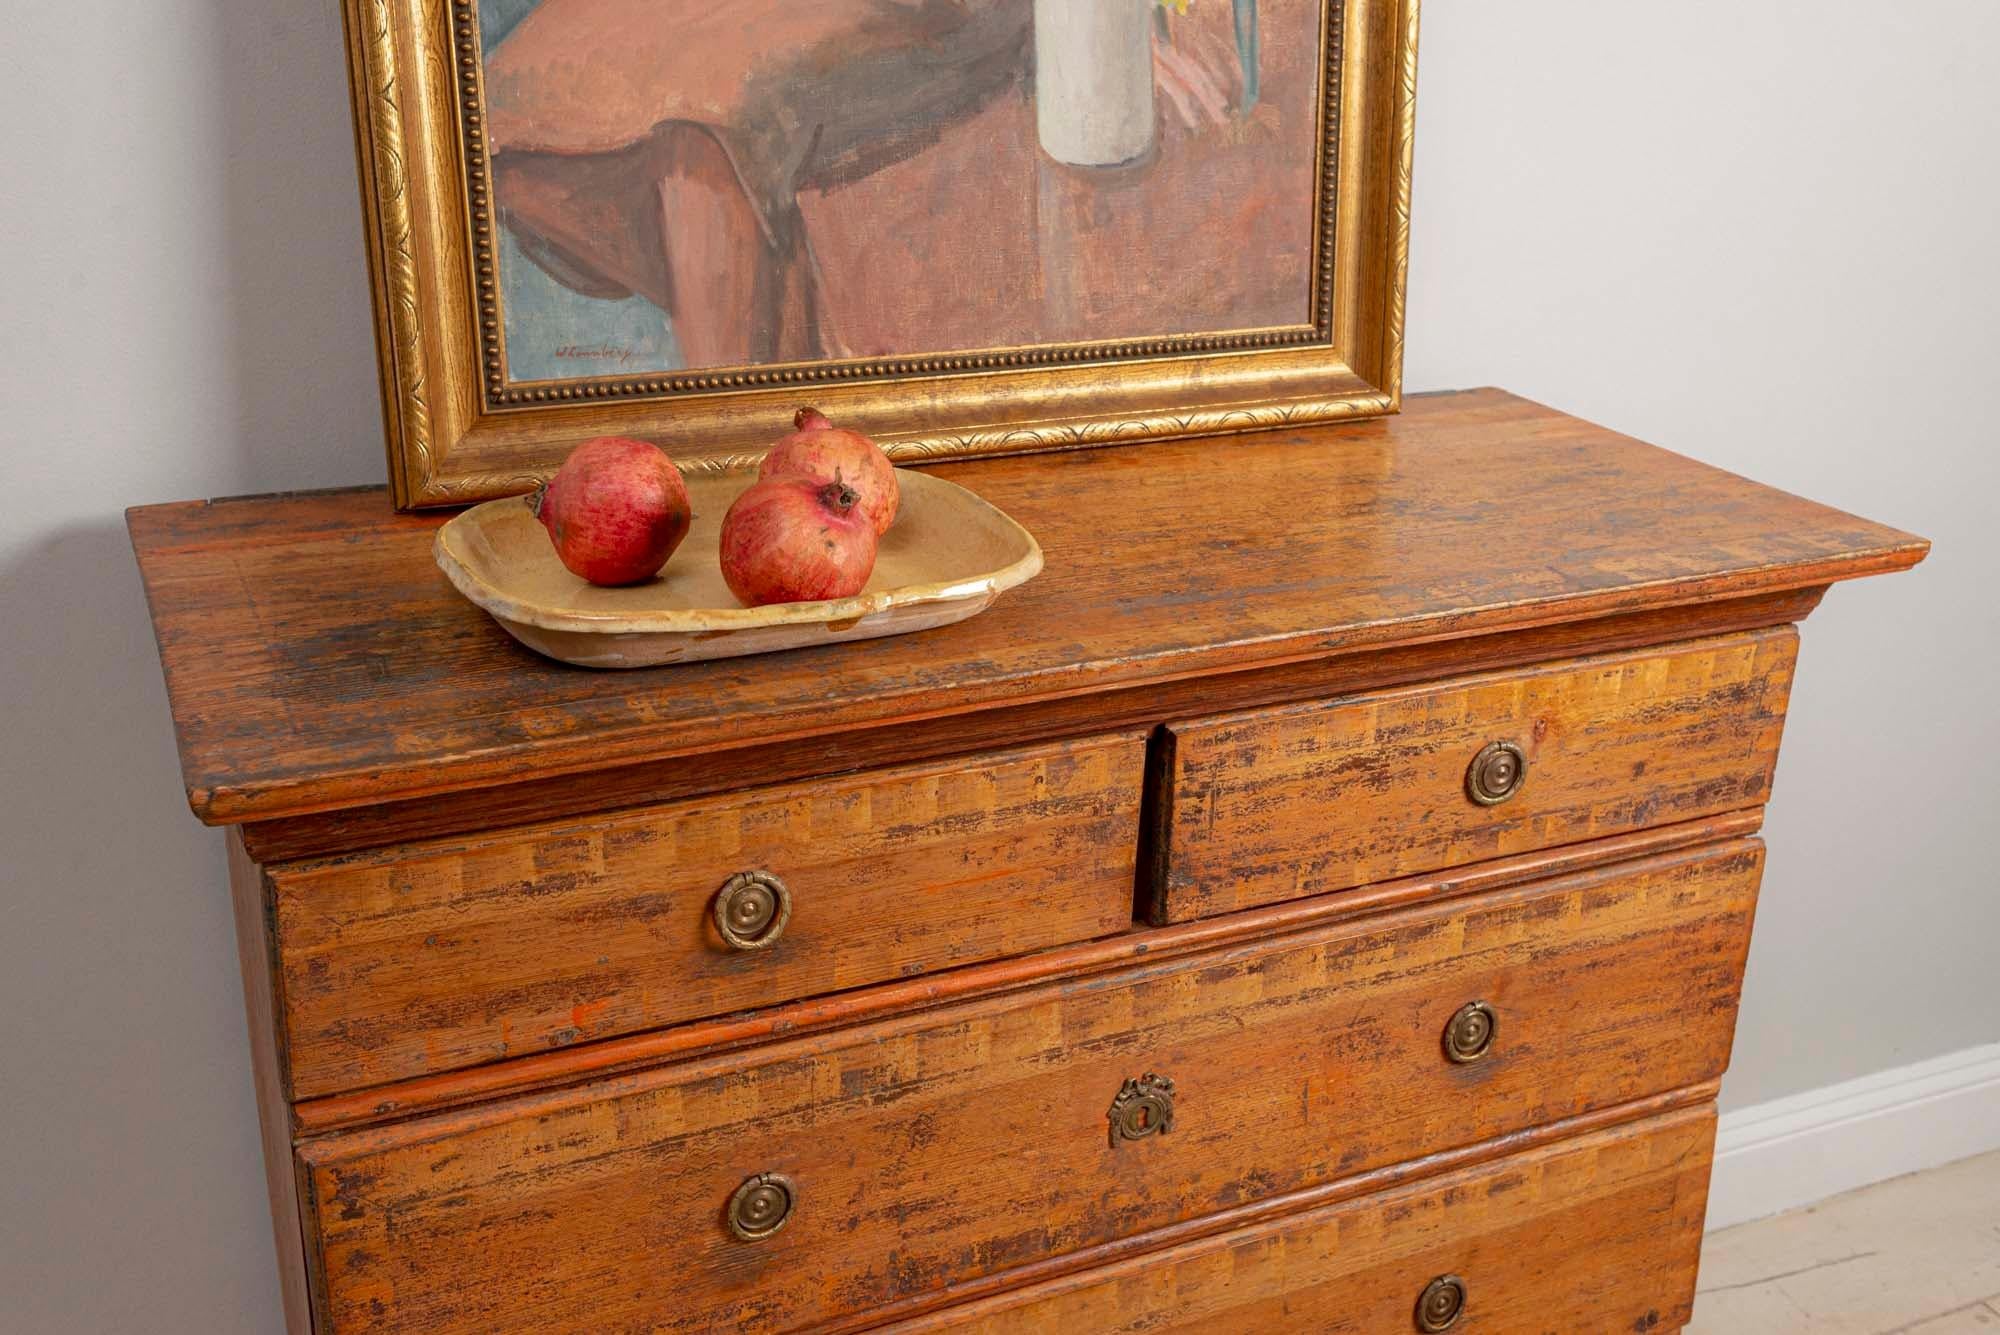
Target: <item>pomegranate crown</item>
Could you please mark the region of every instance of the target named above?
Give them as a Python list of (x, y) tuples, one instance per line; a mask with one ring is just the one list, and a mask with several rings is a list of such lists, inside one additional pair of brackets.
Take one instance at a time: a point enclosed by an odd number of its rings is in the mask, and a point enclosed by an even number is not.
[(834, 478), (823, 486), (818, 492), (820, 500), (830, 508), (841, 514), (845, 514), (857, 504), (860, 498), (858, 493), (842, 479), (837, 468)]

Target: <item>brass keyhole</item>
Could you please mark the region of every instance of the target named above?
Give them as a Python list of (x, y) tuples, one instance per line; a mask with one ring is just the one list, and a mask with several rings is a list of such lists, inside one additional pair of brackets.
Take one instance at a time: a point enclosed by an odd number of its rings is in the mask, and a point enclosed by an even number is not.
[(718, 932), (727, 944), (738, 950), (762, 949), (773, 944), (782, 936), (791, 911), (791, 896), (783, 881), (771, 873), (759, 870), (739, 872), (731, 876), (718, 892), (713, 905), (713, 916)]
[(1512, 742), (1495, 741), (1481, 749), (1468, 767), (1465, 784), (1467, 794), (1474, 803), (1487, 806), (1497, 805), (1511, 799), (1526, 781), (1527, 759), (1521, 747)]
[(1456, 1275), (1445, 1275), (1432, 1280), (1422, 1292), (1415, 1310), (1416, 1329), (1427, 1334), (1445, 1331), (1454, 1325), (1463, 1313), (1467, 1295), (1464, 1282)]
[(1462, 1064), (1477, 1061), (1488, 1053), (1497, 1034), (1497, 1013), (1488, 1003), (1477, 1001), (1461, 1007), (1452, 1017), (1445, 1030), (1444, 1043), (1446, 1054), (1451, 1061)]
[(1122, 1142), (1141, 1139), (1158, 1134), (1164, 1134), (1172, 1130), (1174, 1085), (1170, 1079), (1148, 1073), (1139, 1079), (1126, 1079), (1109, 1110), (1110, 1142), (1114, 1149)]
[(733, 1235), (742, 1240), (754, 1241), (769, 1237), (783, 1228), (791, 1216), (796, 1198), (795, 1186), (787, 1177), (773, 1173), (762, 1173), (745, 1180), (732, 1195), (726, 1211), (726, 1221)]

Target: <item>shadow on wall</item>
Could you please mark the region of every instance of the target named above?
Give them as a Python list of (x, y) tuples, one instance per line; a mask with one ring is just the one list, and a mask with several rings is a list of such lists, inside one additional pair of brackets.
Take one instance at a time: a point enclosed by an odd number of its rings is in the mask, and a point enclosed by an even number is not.
[(0, 933), (0, 1046), (13, 1070), (0, 1085), (0, 1122), (20, 1138), (0, 1217), (0, 1250), (11, 1273), (5, 1327), (25, 1331), (263, 1332), (280, 1328), (221, 841), (195, 823), (182, 800), (165, 702), (137, 575), (122, 526), (110, 520), (60, 530), (0, 564), (0, 618), (36, 633), (16, 639), (5, 672), (15, 762), (0, 795), (24, 836), (6, 851), (6, 929)]
[(70, 450), (79, 473), (26, 470), (27, 492), (0, 538), (0, 615), (11, 630), (0, 660), (0, 693), (9, 717), (0, 790), (9, 836), (0, 867), (0, 1045), (9, 1072), (0, 1081), (0, 1283), (7, 1331), (148, 1331), (163, 1335), (262, 1335), (281, 1326), (221, 836), (198, 825), (184, 803), (158, 662), (120, 508), (127, 503), (382, 480), (382, 433), (338, 4), (272, 6), (261, 0), (183, 0), (130, 18), (94, 1), (80, 7), (110, 24), (98, 71), (118, 108), (172, 119), (158, 126), (119, 125), (75, 161), (48, 164), (49, 178), (115, 180), (123, 155), (163, 142), (188, 155), (148, 203), (58, 262), (100, 266), (102, 310), (64, 314), (65, 356), (107, 355), (120, 392), (73, 402), (62, 385), (19, 385), (51, 448)]

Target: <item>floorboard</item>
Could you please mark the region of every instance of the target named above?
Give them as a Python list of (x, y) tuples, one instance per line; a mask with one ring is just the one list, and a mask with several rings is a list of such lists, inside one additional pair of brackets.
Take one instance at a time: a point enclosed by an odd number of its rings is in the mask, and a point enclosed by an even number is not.
[(1864, 1188), (1797, 1211), (1715, 1232), (1705, 1242), (1693, 1322), (1684, 1335), (2000, 1335), (2000, 1152)]

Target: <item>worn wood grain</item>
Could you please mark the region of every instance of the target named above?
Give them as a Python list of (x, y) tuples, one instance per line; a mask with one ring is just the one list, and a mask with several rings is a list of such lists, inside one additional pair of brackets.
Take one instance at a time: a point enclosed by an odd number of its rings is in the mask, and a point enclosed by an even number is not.
[(442, 837), (756, 786), (850, 773), (886, 763), (951, 758), (992, 748), (1096, 734), (1113, 728), (1152, 727), (1166, 720), (1316, 699), (1438, 678), (1799, 622), (1812, 612), (1826, 591), (1823, 586), (1594, 618), (1455, 639), (1333, 653), (1260, 669), (1164, 679), (1150, 683), (985, 710), (975, 715), (944, 715), (801, 739), (731, 748), (725, 766), (710, 755), (683, 756), (573, 774), (522, 777), (505, 785), (259, 821), (238, 827), (254, 856), (266, 863), (349, 852), (418, 839)]
[(1063, 1256), (1053, 1256), (999, 1274), (953, 1284), (940, 1291), (881, 1307), (861, 1316), (816, 1327), (814, 1335), (849, 1335), (955, 1306), (967, 1306), (994, 1295), (1082, 1276), (1084, 1272), (1203, 1239), (1250, 1228), (1339, 1202), (1353, 1200), (1616, 1127), (1715, 1102), (1721, 1081), (1712, 1080), (1473, 1143), (1438, 1151), (1392, 1165), (1238, 1205), (1195, 1219), (1129, 1236)]
[[(1796, 657), (1797, 632), (1782, 628), (1657, 650), (1628, 652), (1379, 693), (1171, 724), (1164, 732), (1150, 896), (1154, 922), (1181, 921), (1553, 845), (1763, 804), (1768, 799)], [(1482, 806), (1467, 794), (1467, 768), (1484, 746), (1497, 742), (1518, 745), (1527, 760), (1525, 783), (1500, 805)]]
[[(1465, 900), (1436, 904), (640, 1074), (308, 1142), (300, 1151), (320, 1246), (315, 1275), (325, 1330), (793, 1329), (1260, 1198), (1714, 1078), (1726, 1062), (1763, 850), (1752, 840)], [(786, 1172), (801, 1190), (796, 1220), (762, 1244), (735, 1242), (719, 1222), (729, 1192), (758, 1171)], [(1104, 1115), (1122, 1080), (1148, 1070), (1178, 1082), (1173, 1131), (1113, 1149)], [(1444, 1059), (1439, 1035), (1455, 1008), (1478, 997), (1499, 1008), (1501, 1037), (1486, 1060), (1462, 1067)]]
[(293, 1122), (300, 1137), (409, 1118), (525, 1092), (573, 1087), (691, 1057), (739, 1050), (768, 1040), (816, 1032), (1027, 989), (1059, 980), (1111, 973), (1140, 961), (1163, 962), (1199, 952), (1424, 904), (1433, 904), (1752, 835), (1762, 825), (1761, 809), (1736, 812), (1389, 882), (1332, 896), (1288, 902), (1159, 929), (1145, 929), (933, 974), (545, 1052), (350, 1093), (303, 1100), (293, 1107)]
[(1702, 1106), (1522, 1153), (1507, 1159), (1233, 1232), (879, 1329), (888, 1335), (951, 1331), (974, 1335), (1171, 1335), (1259, 1335), (1294, 1330), (1346, 1335), (1412, 1330), (1417, 1297), (1434, 1277), (1453, 1274), (1464, 1282), (1467, 1303), (1452, 1331), (1506, 1335), (1535, 1331), (1588, 1335), (1671, 1332), (1691, 1317), (1715, 1126), (1713, 1106)]
[(293, 1154), (293, 1128), (290, 1105), (284, 1086), (285, 1057), (277, 1011), (275, 953), (267, 910), (268, 900), (262, 873), (245, 851), (234, 830), (228, 841), (228, 871), (252, 1061), (252, 1070), (283, 1311), (289, 1333), (310, 1335), (310, 1308), (304, 1228)]
[(429, 560), (434, 519), (391, 515), (386, 494), (366, 491), (141, 508), (128, 516), (155, 620), (191, 805), (218, 824), (317, 812), (848, 732), (1220, 672), (1272, 667), (1353, 651), (1511, 630), (1822, 585), (1917, 563), (1928, 548), (1921, 540), (1672, 455), (1495, 390), (1411, 400), (1400, 419), (1248, 437), (1220, 453), (1206, 440), (946, 465), (941, 471), (1018, 518), (1043, 544), (1046, 572), (974, 620), (917, 636), (607, 677), (537, 660), (446, 587)]
[[(470, 839), (271, 868), (292, 1097), (319, 1096), (1102, 936), (1130, 928), (1145, 735), (1128, 733), (633, 811), (608, 820), (538, 826)], [(737, 871), (771, 871), (790, 889), (791, 915), (775, 945), (732, 950), (716, 931), (711, 908), (720, 885)]]

